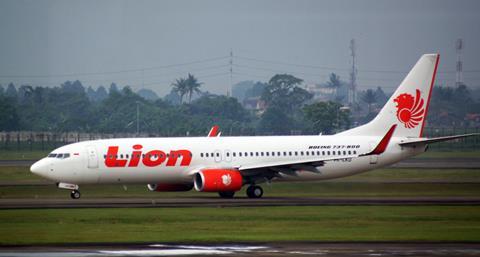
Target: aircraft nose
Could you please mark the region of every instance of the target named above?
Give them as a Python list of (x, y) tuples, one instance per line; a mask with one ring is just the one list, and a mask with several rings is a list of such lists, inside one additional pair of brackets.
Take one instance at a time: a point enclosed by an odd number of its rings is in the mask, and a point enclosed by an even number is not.
[(44, 176), (47, 174), (48, 170), (48, 165), (44, 159), (42, 159), (36, 162), (30, 167), (30, 171), (33, 173), (37, 175)]

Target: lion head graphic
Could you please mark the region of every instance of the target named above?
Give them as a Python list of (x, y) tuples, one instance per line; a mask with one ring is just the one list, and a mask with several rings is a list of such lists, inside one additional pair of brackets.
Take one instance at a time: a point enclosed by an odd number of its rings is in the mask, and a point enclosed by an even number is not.
[(424, 100), (421, 96), (420, 92), (417, 88), (416, 92), (416, 96), (414, 98), (411, 94), (405, 93), (401, 94), (393, 100), (396, 104), (397, 112), (397, 116), (398, 120), (404, 124), (405, 128), (411, 129), (416, 127), (423, 120), (425, 111), (423, 105), (424, 107)]

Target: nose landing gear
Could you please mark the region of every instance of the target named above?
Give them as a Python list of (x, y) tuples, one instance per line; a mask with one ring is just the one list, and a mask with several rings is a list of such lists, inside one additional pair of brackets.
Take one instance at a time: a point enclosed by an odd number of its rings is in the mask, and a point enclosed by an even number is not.
[(79, 186), (75, 184), (72, 184), (60, 182), (61, 183), (57, 183), (58, 188), (65, 189), (67, 189), (72, 190), (70, 194), (70, 197), (73, 199), (79, 199), (81, 196), (79, 189)]
[(250, 185), (247, 189), (246, 192), (248, 197), (251, 198), (261, 198), (263, 195), (263, 191), (262, 187), (254, 185)]
[(81, 196), (80, 191), (76, 190), (72, 190), (74, 191), (71, 191), (70, 195), (72, 199), (79, 199)]

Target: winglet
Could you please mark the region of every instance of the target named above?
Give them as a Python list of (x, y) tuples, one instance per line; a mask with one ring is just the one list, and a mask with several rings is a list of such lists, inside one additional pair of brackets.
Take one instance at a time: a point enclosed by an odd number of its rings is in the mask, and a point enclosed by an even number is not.
[(218, 125), (214, 125), (209, 132), (207, 136), (208, 137), (216, 137), (220, 135), (219, 132), (219, 127)]
[(386, 149), (388, 145), (391, 138), (392, 137), (397, 125), (395, 123), (389, 130), (379, 143), (375, 148), (374, 150), (369, 153), (361, 155), (361, 156), (374, 155), (378, 155), (383, 153)]

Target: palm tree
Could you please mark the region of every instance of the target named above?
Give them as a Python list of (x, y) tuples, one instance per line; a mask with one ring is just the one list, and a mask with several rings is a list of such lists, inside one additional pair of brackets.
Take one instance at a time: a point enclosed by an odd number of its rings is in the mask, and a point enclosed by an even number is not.
[(328, 83), (327, 81), (327, 86), (334, 89), (335, 99), (339, 98), (338, 97), (338, 89), (341, 85), (340, 77), (336, 74), (335, 73), (331, 73), (329, 79)]
[(193, 75), (189, 73), (187, 78), (186, 81), (186, 93), (188, 94), (189, 98), (189, 102), (190, 104), (193, 93), (199, 93), (201, 92), (199, 88), (204, 83), (198, 82), (198, 80)]
[(368, 104), (368, 114), (371, 114), (371, 108), (372, 104), (376, 103), (377, 101), (377, 97), (376, 93), (372, 89), (368, 89), (364, 94), (362, 98), (363, 101)]
[(183, 78), (178, 78), (173, 84), (172, 82), (173, 91), (177, 93), (180, 97), (180, 103), (183, 103), (183, 97), (187, 94), (188, 90), (187, 80)]

